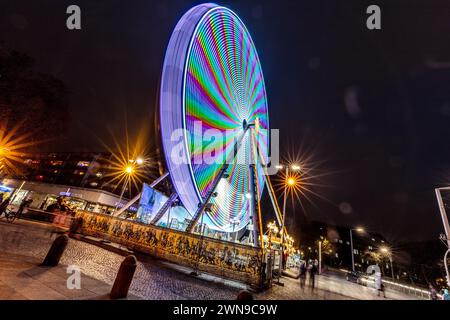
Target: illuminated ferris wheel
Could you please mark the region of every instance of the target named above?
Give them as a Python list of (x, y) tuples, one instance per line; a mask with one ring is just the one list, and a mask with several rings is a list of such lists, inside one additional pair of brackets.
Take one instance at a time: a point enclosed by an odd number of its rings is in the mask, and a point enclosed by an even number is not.
[(210, 228), (225, 232), (237, 231), (247, 227), (254, 217), (256, 203), (261, 196), (264, 186), (264, 175), (262, 163), (267, 163), (269, 140), (268, 134), (269, 124), (267, 100), (262, 68), (252, 39), (244, 24), (234, 12), (224, 7), (209, 3), (192, 7), (179, 21), (170, 39), (164, 61), (160, 93), (160, 126), (165, 158), (175, 191), (170, 199), (178, 198), (193, 218), (186, 231), (191, 231), (193, 227), (205, 213)]

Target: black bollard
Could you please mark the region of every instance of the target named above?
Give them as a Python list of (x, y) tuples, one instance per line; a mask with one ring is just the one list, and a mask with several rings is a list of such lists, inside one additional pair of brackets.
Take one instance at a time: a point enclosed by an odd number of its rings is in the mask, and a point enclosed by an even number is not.
[(68, 243), (68, 236), (66, 235), (59, 235), (54, 241), (43, 262), (40, 266), (56, 266), (58, 265), (61, 258)]
[(243, 290), (239, 292), (237, 298), (238, 301), (249, 301), (254, 300), (253, 296), (250, 292), (246, 290)]
[(128, 255), (121, 264), (110, 293), (110, 299), (119, 299), (127, 297), (128, 291), (130, 286), (136, 269), (136, 265), (137, 261), (135, 255)]

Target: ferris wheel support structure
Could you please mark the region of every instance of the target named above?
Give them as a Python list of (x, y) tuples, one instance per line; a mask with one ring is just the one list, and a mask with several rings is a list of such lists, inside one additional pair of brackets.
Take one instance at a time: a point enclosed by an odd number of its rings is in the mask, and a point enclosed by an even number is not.
[(206, 195), (205, 199), (203, 203), (199, 203), (199, 208), (195, 213), (187, 228), (186, 227), (186, 232), (191, 233), (201, 216), (202, 217), (206, 207), (207, 207), (220, 181), (223, 177), (229, 166), (229, 164), (233, 162), (237, 154), (242, 143), (242, 141), (249, 128), (252, 124), (249, 124), (244, 127), (244, 130), (240, 136), (238, 141), (234, 144), (233, 152), (230, 153), (229, 157), (222, 166), (216, 179)]

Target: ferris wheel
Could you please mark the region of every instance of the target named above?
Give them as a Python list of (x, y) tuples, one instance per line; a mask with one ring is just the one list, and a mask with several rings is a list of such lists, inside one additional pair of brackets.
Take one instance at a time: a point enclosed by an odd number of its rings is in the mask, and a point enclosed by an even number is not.
[(193, 218), (187, 232), (206, 214), (205, 219), (210, 223), (209, 227), (224, 232), (238, 231), (251, 224), (255, 209), (255, 201), (259, 201), (264, 187), (264, 173), (262, 163), (267, 163), (269, 143), (269, 124), (267, 98), (262, 69), (252, 38), (240, 18), (228, 8), (209, 3), (193, 7), (180, 19), (170, 39), (164, 61), (160, 91), (160, 126), (165, 159), (175, 191), (170, 199), (178, 198)]

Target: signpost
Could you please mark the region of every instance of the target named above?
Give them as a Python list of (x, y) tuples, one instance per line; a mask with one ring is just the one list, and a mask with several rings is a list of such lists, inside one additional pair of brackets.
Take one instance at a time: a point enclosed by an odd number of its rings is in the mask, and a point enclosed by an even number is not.
[(450, 193), (450, 187), (444, 187), (442, 188), (436, 188), (435, 191), (439, 208), (441, 215), (442, 220), (443, 222), (447, 245), (448, 250), (447, 251), (444, 256), (444, 263), (446, 271), (447, 279), (447, 283), (450, 287), (450, 274), (449, 272), (447, 258), (450, 251), (450, 231), (449, 218), (446, 211), (444, 202), (442, 196), (442, 191), (446, 191)]

